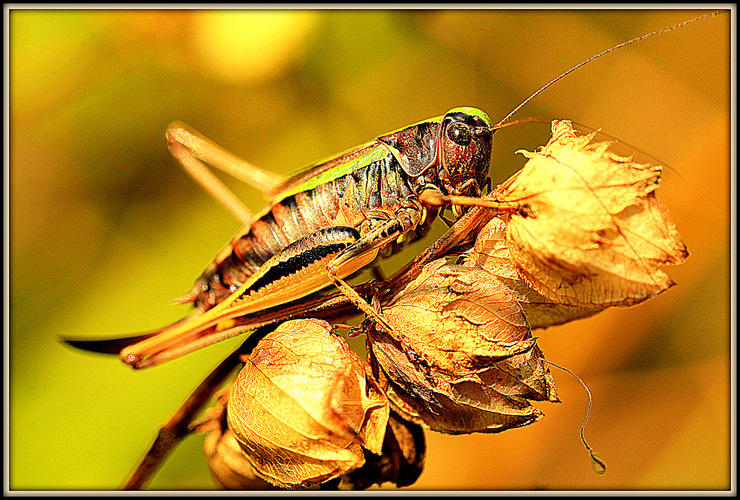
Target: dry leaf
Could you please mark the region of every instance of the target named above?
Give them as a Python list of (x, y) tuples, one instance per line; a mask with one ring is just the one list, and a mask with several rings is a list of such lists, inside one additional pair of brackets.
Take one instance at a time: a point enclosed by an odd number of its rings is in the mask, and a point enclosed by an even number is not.
[(425, 266), (418, 277), (398, 293), (382, 310), (385, 318), (394, 330), (393, 337), (380, 328), (369, 327), (367, 340), (369, 356), (381, 379), (387, 379), (386, 394), (402, 416), (436, 431), (448, 433), (496, 432), (534, 422), (542, 416), (541, 411), (531, 406), (527, 400), (544, 400), (557, 401), (554, 384), (541, 351), (536, 346), (521, 308), (508, 289), (485, 269), (450, 265), (441, 259)]
[(502, 218), (493, 217), (477, 234), (474, 246), (462, 260), (463, 265), (471, 267), (480, 267), (487, 270), (499, 279), (512, 293), (523, 309), (524, 314), (532, 329), (548, 327), (591, 316), (604, 309), (588, 309), (555, 303), (539, 294), (520, 276), (516, 266), (510, 255), (505, 236), (506, 224)]
[(540, 152), (524, 154), (530, 159), (524, 167), (492, 194), (511, 215), (507, 228), (507, 244), (521, 276), (538, 292), (551, 301), (574, 306), (597, 309), (610, 306), (629, 306), (643, 301), (675, 284), (658, 266), (681, 263), (688, 254), (684, 244), (666, 210), (653, 193), (660, 183), (661, 167), (635, 163), (631, 159), (606, 152), (610, 142), (590, 143), (594, 135), (576, 136), (569, 121), (553, 121), (553, 138)]
[(232, 386), (228, 406), (229, 427), (260, 477), (278, 486), (288, 488), (304, 487), (329, 480), (364, 464), (363, 447), (377, 454), (381, 453), (389, 411), (388, 401), (373, 378), (368, 365), (353, 352), (342, 338), (331, 334), (331, 325), (323, 321), (312, 319), (285, 322), (259, 342)]

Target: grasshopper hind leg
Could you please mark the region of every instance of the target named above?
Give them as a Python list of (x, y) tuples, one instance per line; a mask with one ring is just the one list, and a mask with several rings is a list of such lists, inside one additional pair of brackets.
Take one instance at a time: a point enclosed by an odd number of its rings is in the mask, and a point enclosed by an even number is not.
[(284, 180), (283, 176), (256, 167), (235, 156), (188, 128), (182, 123), (176, 122), (169, 127), (166, 134), (169, 150), (185, 171), (215, 199), (236, 216), (241, 222), (246, 223), (252, 219), (252, 212), (207, 168), (206, 163), (227, 173), (245, 182), (265, 194), (270, 192)]

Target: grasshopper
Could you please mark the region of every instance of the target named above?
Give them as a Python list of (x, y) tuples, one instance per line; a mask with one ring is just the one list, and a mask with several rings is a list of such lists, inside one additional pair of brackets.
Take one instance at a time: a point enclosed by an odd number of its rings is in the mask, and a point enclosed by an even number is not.
[[(252, 217), (200, 276), (191, 291), (179, 301), (195, 303), (198, 308), (191, 317), (121, 351), (123, 361), (136, 367), (152, 366), (167, 357), (187, 351), (179, 347), (210, 328), (221, 334), (211, 340), (233, 334), (234, 319), (301, 298), (333, 284), (357, 307), (368, 314), (376, 314), (343, 278), (370, 264), (382, 248), (404, 240), (413, 240), (424, 234), (444, 201), (437, 201), (441, 196), (450, 195), (475, 203), (486, 183), (492, 145), (492, 125), (486, 114), (474, 108), (455, 108), (443, 116), (423, 121), (382, 136), (373, 141), (311, 166), (303, 172), (280, 183), (269, 182), (264, 192), (274, 199), (267, 207)], [(180, 125), (174, 125), (167, 133), (170, 150), (186, 168), (203, 156), (220, 169), (226, 161), (212, 152), (217, 150), (212, 144)], [(267, 174), (250, 167), (245, 179), (269, 179)], [(205, 185), (209, 182), (203, 177), (195, 177)], [(232, 202), (217, 195), (226, 205)], [(256, 187), (265, 184), (253, 181)]]
[[(151, 366), (222, 339), (245, 331), (246, 327), (237, 320), (304, 297), (333, 284), (359, 309), (384, 323), (382, 319), (344, 279), (374, 261), (383, 247), (397, 252), (404, 241), (412, 241), (425, 235), (438, 210), (454, 199), (453, 215), (463, 215), (462, 204), (480, 204), (479, 197), (490, 182), (488, 171), (491, 156), (493, 127), (487, 115), (476, 108), (455, 108), (442, 116), (426, 120), (381, 136), (375, 140), (310, 166), (295, 176), (284, 180), (235, 158), (181, 124), (172, 125), (167, 132), (168, 145), (176, 160), (205, 188), (247, 223), (202, 273), (190, 291), (177, 301), (194, 303), (197, 309), (190, 317), (151, 333), (143, 340), (121, 350), (120, 355), (124, 362), (136, 368)], [(237, 175), (273, 199), (262, 211), (253, 215), (206, 169), (201, 160)]]

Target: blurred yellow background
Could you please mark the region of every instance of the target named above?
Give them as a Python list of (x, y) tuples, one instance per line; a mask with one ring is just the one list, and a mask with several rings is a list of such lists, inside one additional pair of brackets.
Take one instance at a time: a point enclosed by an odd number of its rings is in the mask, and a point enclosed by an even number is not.
[[(180, 119), (227, 149), (260, 166), (283, 173), (457, 106), (477, 106), (497, 121), (537, 88), (573, 65), (619, 42), (697, 16), (697, 11), (335, 11), (10, 10), (10, 489), (118, 489), (148, 447), (160, 425), (239, 339), (136, 373), (112, 357), (82, 353), (60, 345), (58, 336), (112, 336), (148, 330), (182, 317), (188, 309), (168, 302), (188, 290), (197, 275), (239, 228), (239, 223), (196, 186), (168, 155), (163, 135), (169, 123)], [(727, 14), (648, 40), (604, 57), (557, 83), (514, 117), (566, 118), (603, 131), (643, 153), (637, 158), (667, 164), (660, 195), (692, 253), (684, 265), (666, 270), (679, 285), (638, 307), (610, 310), (589, 319), (535, 333), (547, 357), (584, 377), (595, 397), (585, 436), (608, 465), (606, 475), (596, 476), (578, 436), (586, 408), (586, 393), (571, 376), (552, 368), (562, 404), (538, 404), (547, 416), (538, 423), (496, 435), (449, 436), (428, 432), (426, 469), (412, 489), (723, 489), (730, 487), (729, 195), (730, 191), (730, 18)], [(185, 440), (151, 483), (152, 489), (205, 489), (214, 487), (201, 453), (202, 435)], [(499, 184), (524, 163), (514, 150), (546, 144), (548, 125), (521, 125), (496, 132), (491, 177)], [(229, 185), (255, 211), (265, 202), (256, 191), (229, 179)]]

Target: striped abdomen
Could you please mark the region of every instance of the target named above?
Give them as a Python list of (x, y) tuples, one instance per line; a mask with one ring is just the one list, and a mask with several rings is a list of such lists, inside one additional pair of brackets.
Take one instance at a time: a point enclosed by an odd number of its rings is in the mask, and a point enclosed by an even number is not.
[(203, 272), (189, 293), (183, 300), (192, 301), (201, 309), (209, 309), (226, 298), (242, 284), (271, 257), (292, 243), (322, 228), (334, 226), (346, 226), (356, 228), (362, 236), (367, 229), (365, 222), (382, 211), (392, 213), (408, 200), (415, 197), (408, 183), (407, 178), (390, 152), (384, 157), (354, 171), (308, 190), (289, 195), (267, 208), (259, 218), (244, 228)]

